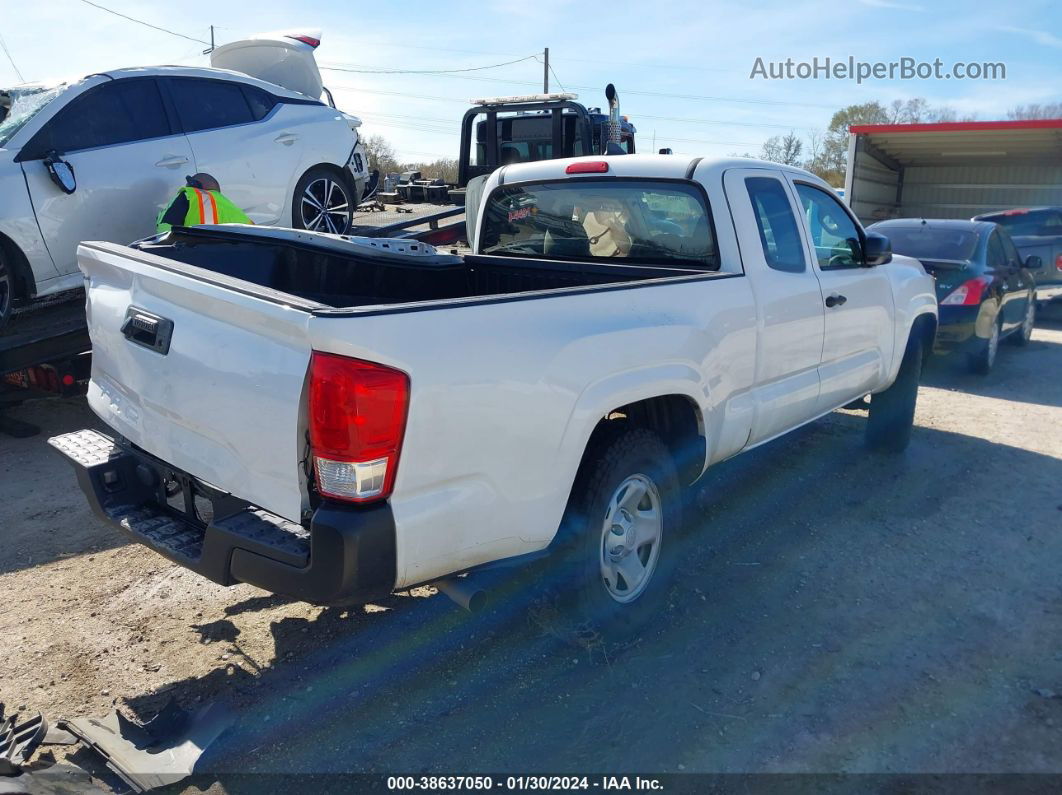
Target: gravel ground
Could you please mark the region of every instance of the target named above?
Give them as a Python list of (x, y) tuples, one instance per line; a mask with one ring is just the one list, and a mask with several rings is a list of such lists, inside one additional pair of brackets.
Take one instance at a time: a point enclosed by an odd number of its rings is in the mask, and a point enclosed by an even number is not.
[(899, 459), (870, 455), (861, 447), (863, 414), (843, 411), (713, 469), (691, 496), (692, 527), (680, 543), (683, 561), (667, 613), (635, 643), (620, 648), (569, 637), (547, 604), (528, 603), (527, 588), (502, 597), (489, 613), (470, 618), (428, 588), (348, 611), (290, 603), (246, 585), (222, 589), (119, 537), (90, 515), (69, 466), (44, 444), (48, 435), (98, 424), (80, 399), (36, 401), (15, 408), (12, 416), (42, 425), (41, 437), (0, 440), (0, 633), (0, 702), (40, 710), (50, 717), (106, 714), (112, 707), (146, 720), (171, 697), (189, 708), (219, 698), (235, 708), (238, 723), (201, 760), (223, 783), (232, 772), (565, 772), (1062, 772), (1062, 689), (1062, 313), (1055, 313), (1025, 350), (1004, 346), (993, 375), (978, 378), (937, 363), (923, 381), (912, 447)]

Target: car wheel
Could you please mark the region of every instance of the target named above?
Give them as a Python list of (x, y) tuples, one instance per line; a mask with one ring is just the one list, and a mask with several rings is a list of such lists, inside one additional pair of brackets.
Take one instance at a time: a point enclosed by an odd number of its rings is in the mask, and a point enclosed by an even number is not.
[(872, 449), (896, 453), (901, 452), (908, 446), (913, 426), (919, 383), (923, 362), (923, 346), (920, 338), (913, 336), (908, 343), (898, 374), (892, 385), (882, 392), (871, 395), (868, 420), (865, 433), (866, 445)]
[(993, 325), (989, 339), (984, 342), (980, 351), (970, 356), (970, 368), (972, 372), (983, 375), (990, 373), (994, 366), (998, 352), (1001, 335), (1001, 316)]
[(347, 234), (351, 228), (354, 208), (354, 202), (351, 189), (343, 178), (335, 172), (325, 168), (314, 168), (307, 172), (298, 182), (293, 199), (293, 226), (299, 229), (336, 234)]
[(12, 316), (15, 289), (15, 282), (13, 270), (8, 265), (3, 254), (0, 252), (0, 331), (7, 326)]
[(1034, 298), (1030, 295), (1021, 328), (1016, 332), (1011, 334), (1009, 339), (1014, 345), (1021, 346), (1025, 346), (1029, 344), (1035, 325), (1037, 307)]
[(632, 635), (662, 610), (676, 555), (675, 545), (681, 520), (681, 490), (675, 464), (669, 450), (656, 434), (644, 429), (627, 429), (609, 433), (587, 450), (561, 526), (566, 542), (560, 567), (562, 599), (572, 610), (577, 623), (613, 640)]

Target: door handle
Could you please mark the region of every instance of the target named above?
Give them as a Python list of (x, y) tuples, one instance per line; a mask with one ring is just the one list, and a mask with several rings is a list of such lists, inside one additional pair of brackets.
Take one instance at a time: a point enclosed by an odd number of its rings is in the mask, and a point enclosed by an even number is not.
[(155, 166), (159, 167), (174, 168), (187, 164), (189, 162), (188, 157), (176, 155), (171, 155), (163, 158), (155, 163)]
[(297, 134), (287, 133), (283, 133), (275, 138), (274, 141), (281, 144), (289, 146), (295, 142), (298, 138)]
[(847, 300), (846, 296), (837, 294), (839, 295), (831, 295), (825, 298), (825, 304), (828, 308), (832, 308), (843, 305)]

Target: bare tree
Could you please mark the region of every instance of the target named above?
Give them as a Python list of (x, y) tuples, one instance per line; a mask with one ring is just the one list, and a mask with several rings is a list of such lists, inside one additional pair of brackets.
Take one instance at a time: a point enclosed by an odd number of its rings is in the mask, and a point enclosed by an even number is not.
[(375, 134), (362, 139), (368, 158), (369, 169), (378, 169), (383, 174), (394, 173), (402, 170), (401, 164), (398, 162), (396, 153), (392, 145), (381, 135)]
[(1007, 115), (1008, 119), (1017, 120), (1040, 119), (1055, 119), (1062, 118), (1062, 102), (1041, 103), (1034, 103), (1026, 105), (1019, 105), (1008, 110)]
[(799, 165), (801, 161), (801, 156), (803, 149), (803, 143), (793, 130), (789, 134), (770, 137), (762, 146), (761, 155), (762, 159), (789, 165)]

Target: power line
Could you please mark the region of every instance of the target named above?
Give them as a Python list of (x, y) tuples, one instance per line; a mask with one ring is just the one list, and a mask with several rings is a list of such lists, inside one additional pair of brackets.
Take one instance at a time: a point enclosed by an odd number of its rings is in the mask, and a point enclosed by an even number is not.
[(89, 0), (81, 0), (83, 3), (131, 22), (171, 35), (203, 44), (210, 45), (209, 41), (188, 36), (166, 28), (161, 27), (127, 15), (98, 4)]
[[(492, 56), (512, 56), (512, 53), (489, 52), (485, 51), (404, 44), (389, 44), (377, 42), (373, 42), (368, 46), (377, 48), (404, 49), (412, 49)], [(732, 73), (737, 70), (714, 67), (695, 66), (676, 64), (659, 64), (640, 62), (626, 62), (641, 68), (651, 68), (681, 70)], [(555, 60), (572, 62), (591, 63), (600, 66), (608, 66), (599, 59), (579, 58), (563, 56), (558, 56)]]
[(25, 82), (25, 79), (21, 72), (18, 68), (6, 44), (0, 35), (0, 46), (2, 48), (18, 77), (20, 82)]
[[(789, 106), (821, 108), (835, 110), (835, 106), (815, 103), (783, 101), (779, 100), (737, 98), (708, 95), (684, 94), (623, 88), (621, 94), (701, 101), (777, 106)], [(435, 72), (420, 72), (425, 74), (458, 79), (518, 85), (538, 86), (540, 82), (502, 78), (496, 78)], [(601, 86), (573, 85), (572, 89), (592, 91), (601, 91)], [(321, 69), (331, 71), (359, 71), (354, 69), (344, 69), (322, 65)]]
[(322, 66), (321, 68), (326, 70), (353, 73), (377, 74), (412, 75), (449, 75), (456, 73), (478, 71), (497, 68), (533, 59), (537, 61), (537, 56), (532, 55), (501, 63), (474, 67), (446, 70), (387, 70), (364, 68), (347, 68)]
[[(682, 123), (727, 126), (735, 126), (753, 128), (765, 128), (814, 130), (818, 128), (804, 127), (799, 127), (789, 124), (746, 122), (715, 120), (684, 117), (669, 117), (644, 114), (635, 112), (630, 114), (632, 120), (636, 123), (642, 119), (661, 120)], [(350, 91), (385, 96), (390, 96), (451, 103), (468, 106), (468, 100), (459, 98), (372, 89), (346, 85), (333, 85), (333, 90)]]

